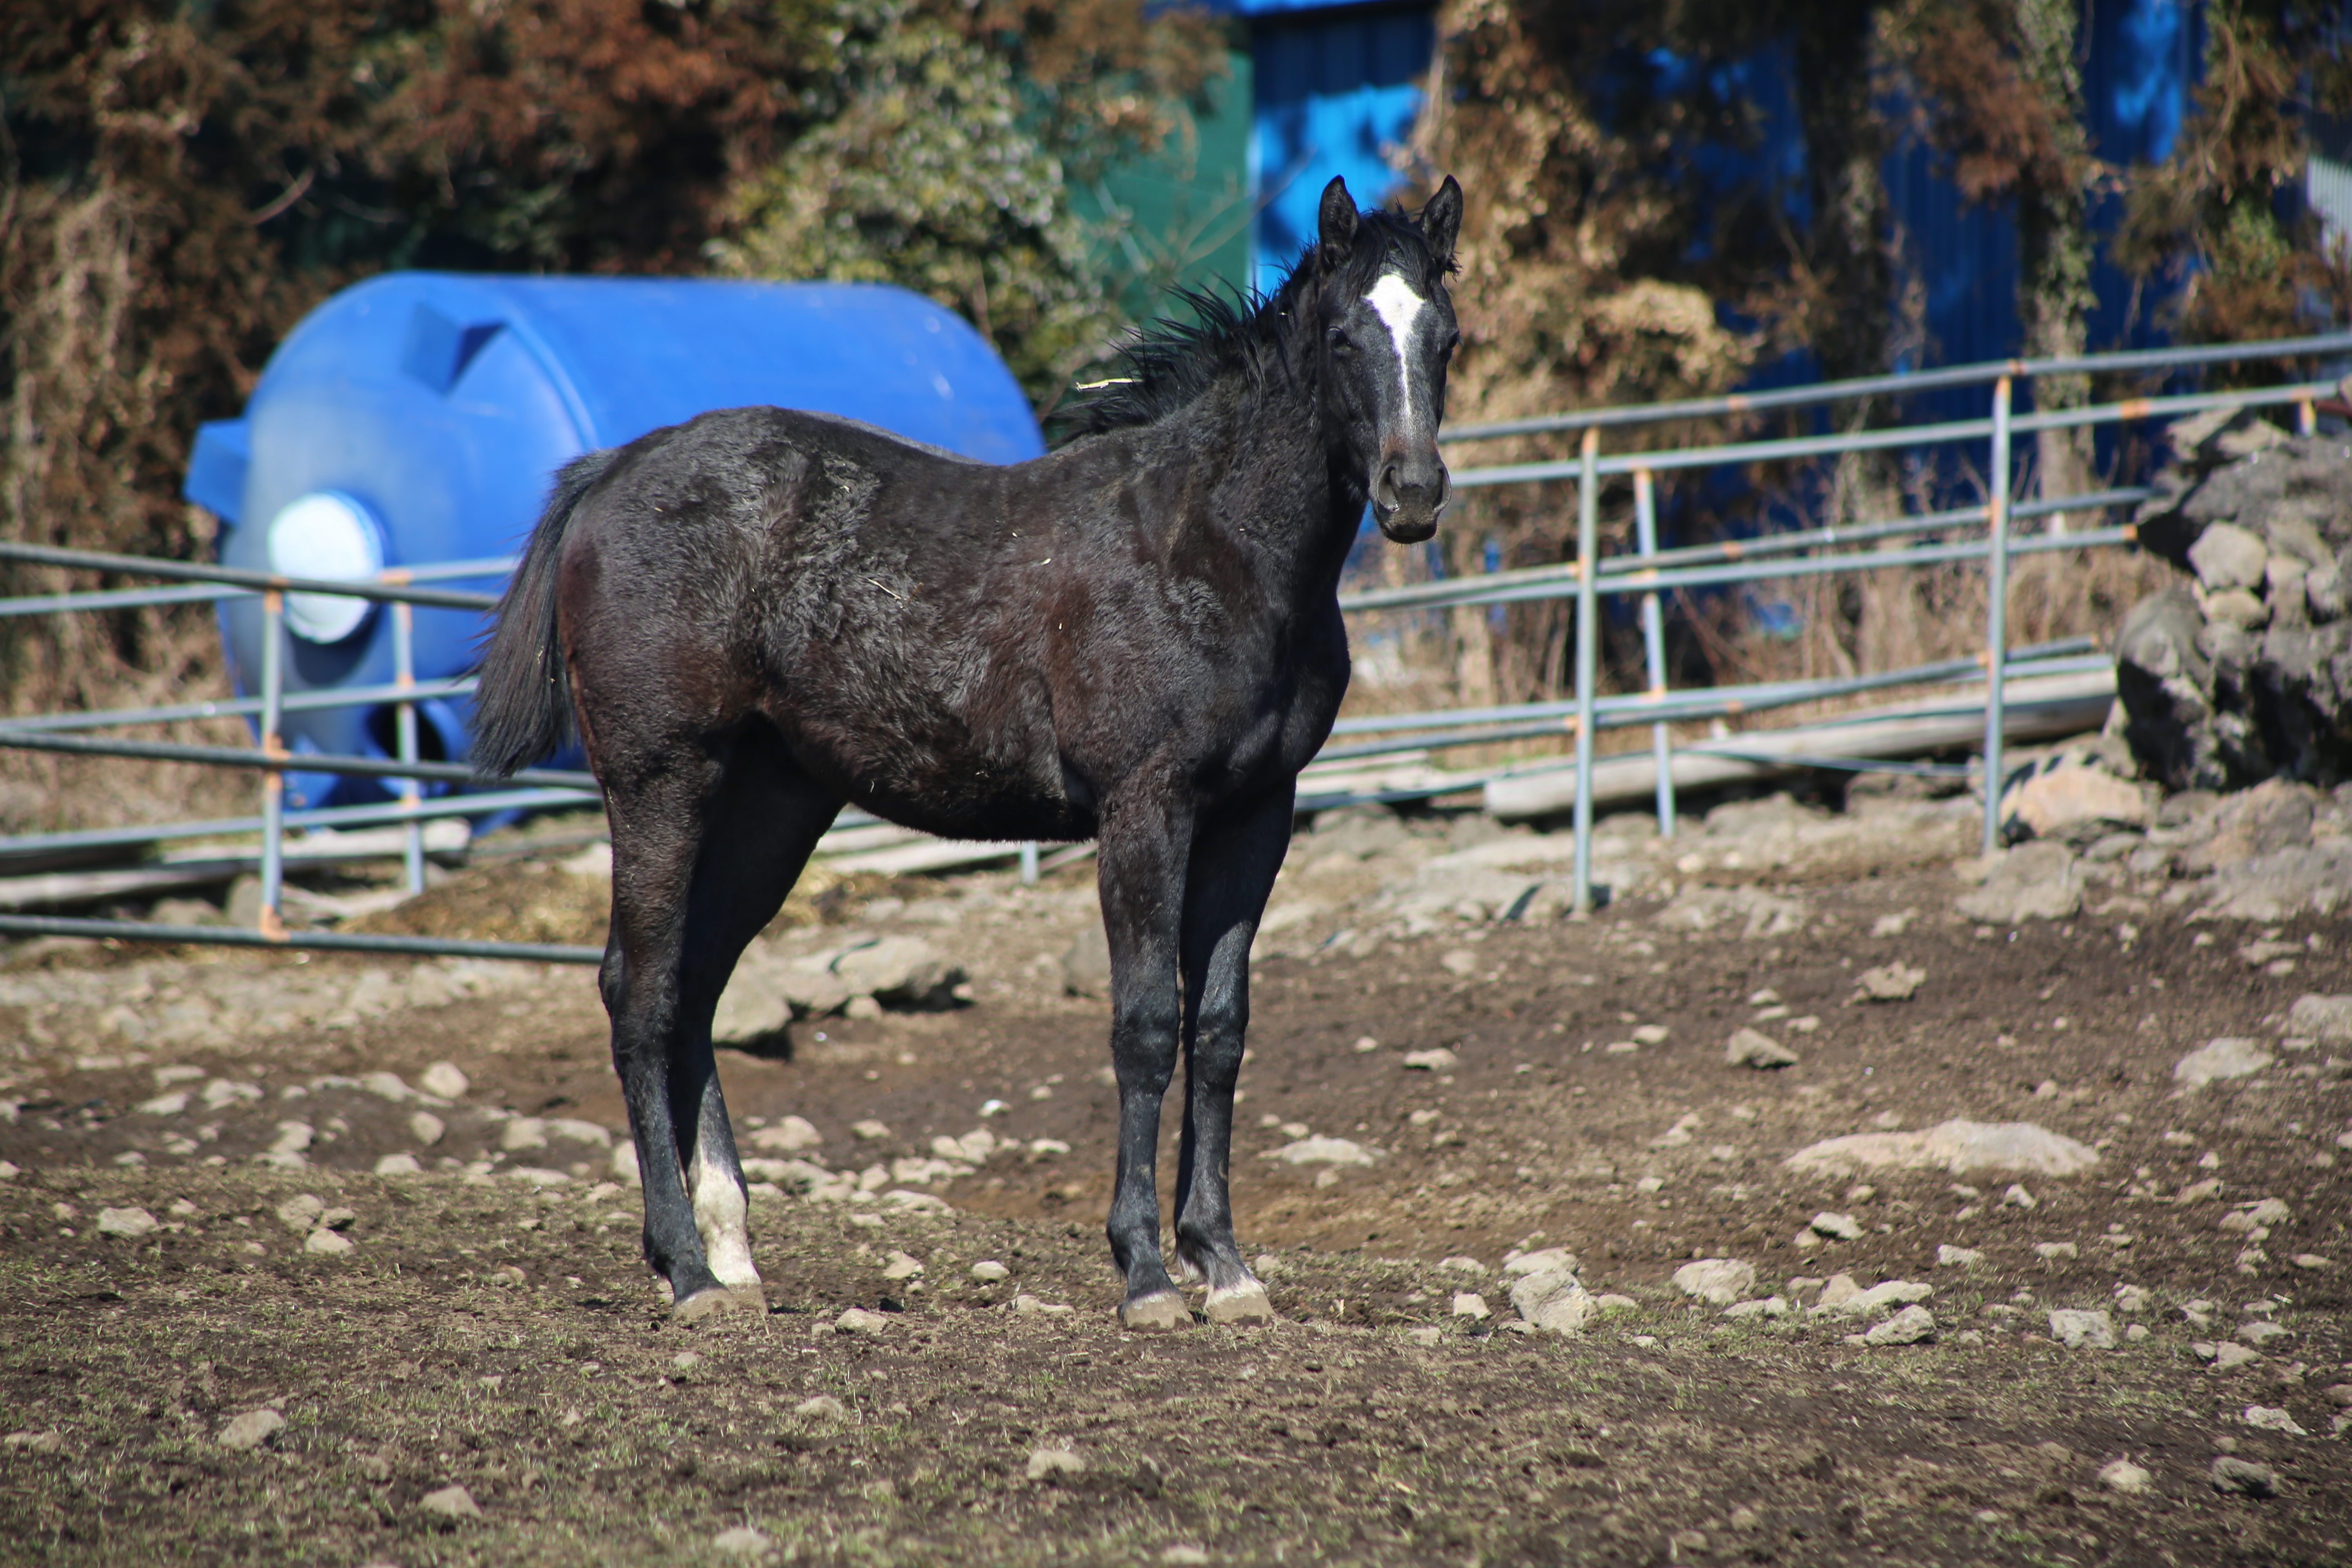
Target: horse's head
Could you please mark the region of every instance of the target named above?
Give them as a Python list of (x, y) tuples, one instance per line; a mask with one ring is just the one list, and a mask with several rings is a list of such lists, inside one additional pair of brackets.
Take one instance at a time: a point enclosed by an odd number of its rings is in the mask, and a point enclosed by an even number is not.
[(1434, 439), (1444, 409), (1447, 363), (1459, 338), (1446, 285), (1462, 212), (1461, 190), (1450, 175), (1413, 222), (1385, 215), (1360, 215), (1342, 179), (1334, 177), (1322, 195), (1315, 258), (1324, 327), (1322, 384), (1328, 415), (1339, 422), (1350, 455), (1363, 465), (1366, 489), (1380, 529), (1394, 542), (1417, 542), (1433, 537), (1450, 494), (1450, 479)]

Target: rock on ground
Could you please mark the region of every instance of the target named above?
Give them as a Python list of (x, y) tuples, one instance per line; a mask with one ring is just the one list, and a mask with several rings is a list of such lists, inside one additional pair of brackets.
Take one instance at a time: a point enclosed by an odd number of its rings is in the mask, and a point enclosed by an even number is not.
[(2129, 1495), (2144, 1494), (2149, 1488), (2153, 1478), (2148, 1470), (2124, 1458), (2117, 1458), (2097, 1471), (2097, 1480), (2112, 1490)]
[(2278, 1482), (2275, 1471), (2267, 1466), (2225, 1455), (2214, 1459), (2208, 1479), (2209, 1485), (2217, 1492), (2266, 1498), (2276, 1494)]
[(1758, 1277), (1754, 1266), (1742, 1260), (1716, 1258), (1691, 1262), (1675, 1270), (1672, 1282), (1685, 1294), (1720, 1307), (1728, 1307), (1750, 1295)]
[(1926, 1130), (1848, 1135), (1818, 1142), (1787, 1158), (1788, 1168), (1816, 1173), (1842, 1173), (1866, 1167), (1942, 1168), (1958, 1175), (1978, 1169), (2025, 1170), (2053, 1176), (2072, 1174), (2095, 1167), (2100, 1156), (2086, 1145), (2029, 1122), (1986, 1124), (1956, 1118)]
[(419, 1505), (425, 1512), (446, 1519), (480, 1519), (481, 1511), (466, 1487), (454, 1485), (425, 1494), (419, 1500)]
[(146, 1209), (139, 1207), (101, 1208), (97, 1226), (100, 1234), (131, 1239), (142, 1238), (159, 1228), (159, 1224)]
[(1796, 1065), (1801, 1059), (1796, 1053), (1754, 1028), (1743, 1027), (1731, 1034), (1727, 1047), (1726, 1060), (1728, 1065), (1750, 1067), (1760, 1069), (1769, 1069)]
[(1915, 1304), (1904, 1307), (1900, 1311), (1866, 1331), (1863, 1338), (1873, 1346), (1913, 1344), (1933, 1340), (1937, 1332), (1937, 1323), (1931, 1312), (1922, 1306)]
[(2082, 907), (2083, 887), (2073, 851), (2055, 840), (2036, 840), (2000, 854), (1989, 868), (1982, 886), (1958, 900), (1957, 908), (1963, 916), (1994, 925), (2016, 925), (2031, 919), (2052, 921), (2072, 918)]
[(1511, 1302), (1523, 1320), (1539, 1330), (1564, 1334), (1579, 1333), (1601, 1311), (1599, 1304), (1570, 1270), (1556, 1270), (1520, 1278), (1511, 1289)]
[(257, 1447), (287, 1425), (283, 1416), (275, 1410), (263, 1408), (244, 1413), (232, 1418), (221, 1428), (216, 1440), (221, 1447), (236, 1451), (247, 1451)]
[(2273, 1065), (2275, 1058), (2253, 1039), (2221, 1037), (2179, 1058), (2173, 1070), (2173, 1079), (2191, 1088), (2202, 1087), (2215, 1081), (2252, 1076)]
[(2107, 1312), (2101, 1310), (2053, 1310), (2048, 1313), (2049, 1331), (2053, 1340), (2070, 1349), (2112, 1350), (2116, 1344), (2112, 1320)]

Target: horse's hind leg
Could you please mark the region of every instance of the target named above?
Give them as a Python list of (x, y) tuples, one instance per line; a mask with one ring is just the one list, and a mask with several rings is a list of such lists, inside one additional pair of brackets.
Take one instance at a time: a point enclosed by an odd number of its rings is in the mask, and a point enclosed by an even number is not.
[(1176, 1239), (1180, 1266), (1210, 1285), (1205, 1311), (1212, 1323), (1272, 1321), (1274, 1314), (1266, 1290), (1243, 1261), (1234, 1236), (1228, 1183), (1234, 1100), (1248, 1022), (1248, 959), (1256, 926), (1288, 845), (1295, 792), (1286, 789), (1238, 822), (1205, 830), (1196, 839), (1186, 880), (1182, 957), (1186, 1015), (1187, 1093), (1177, 1177)]
[(738, 747), (724, 784), (705, 812), (702, 847), (690, 898), (680, 983), (681, 1029), (675, 1047), (673, 1100), (681, 1119), (693, 1108), (692, 1143), (679, 1146), (691, 1206), (708, 1265), (719, 1284), (751, 1306), (765, 1307), (750, 1247), (748, 1196), (713, 1056), (710, 1029), (718, 1005), (742, 950), (774, 915), (839, 805), (803, 782), (780, 759), (761, 758), (768, 744), (762, 731)]
[(690, 752), (647, 779), (607, 784), (607, 805), (614, 845), (614, 920), (603, 976), (615, 1063), (628, 1107), (643, 1184), (646, 1259), (671, 1285), (676, 1312), (688, 1321), (726, 1302), (730, 1288), (756, 1291), (758, 1278), (750, 1258), (743, 1184), (717, 1079), (709, 1030), (719, 994), (741, 949), (773, 913), (835, 808), (833, 802), (781, 784), (772, 772), (733, 749), (734, 760)]

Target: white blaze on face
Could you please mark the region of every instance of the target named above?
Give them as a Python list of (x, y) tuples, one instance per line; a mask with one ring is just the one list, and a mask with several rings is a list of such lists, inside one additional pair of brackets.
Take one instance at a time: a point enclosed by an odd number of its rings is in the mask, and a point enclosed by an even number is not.
[(1416, 322), (1429, 302), (1394, 272), (1383, 274), (1365, 299), (1389, 329), (1398, 359), (1406, 421), (1412, 419), (1413, 404), (1411, 388), (1411, 339)]

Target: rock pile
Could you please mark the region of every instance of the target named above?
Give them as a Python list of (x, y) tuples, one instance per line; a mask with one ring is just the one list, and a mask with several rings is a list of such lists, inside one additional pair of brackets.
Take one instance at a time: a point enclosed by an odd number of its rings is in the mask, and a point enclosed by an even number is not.
[(2172, 789), (2230, 789), (2280, 775), (2328, 786), (2352, 775), (2352, 438), (2288, 436), (2259, 418), (2222, 412), (2178, 424), (2170, 435), (2175, 461), (2158, 479), (2164, 492), (2142, 504), (2136, 520), (2139, 543), (2194, 576), (2143, 601), (2127, 615), (2117, 643), (2117, 689), (2128, 719), (2125, 738), (2147, 770)]

